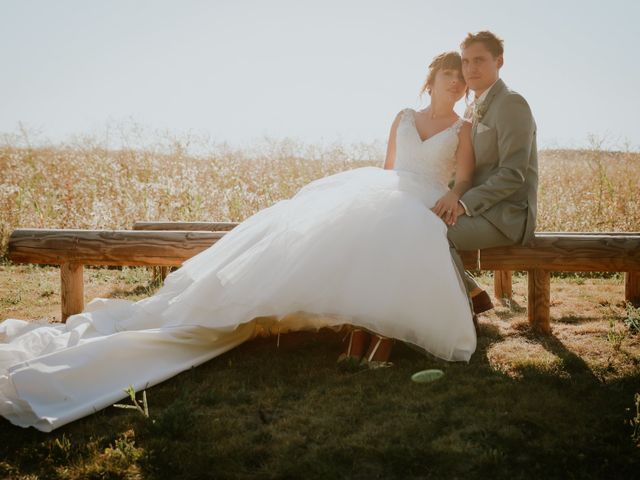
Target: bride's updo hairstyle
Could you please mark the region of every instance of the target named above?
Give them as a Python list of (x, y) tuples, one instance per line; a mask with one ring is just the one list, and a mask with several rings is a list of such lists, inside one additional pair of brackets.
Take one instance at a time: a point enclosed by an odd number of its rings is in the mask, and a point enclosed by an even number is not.
[[(433, 59), (429, 66), (429, 71), (426, 79), (420, 91), (420, 96), (426, 91), (431, 95), (431, 88), (435, 80), (436, 75), (439, 70), (446, 69), (458, 70), (462, 79), (462, 66), (461, 55), (455, 51), (448, 51), (450, 52), (445, 52), (438, 55)], [(468, 88), (466, 94), (468, 94)]]

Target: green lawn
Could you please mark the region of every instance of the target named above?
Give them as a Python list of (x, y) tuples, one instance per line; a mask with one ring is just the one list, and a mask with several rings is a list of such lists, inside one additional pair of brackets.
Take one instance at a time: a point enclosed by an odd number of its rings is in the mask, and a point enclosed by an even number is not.
[[(469, 364), (445, 362), (423, 355), (398, 341), (392, 356), (393, 368), (374, 370), (338, 368), (334, 362), (342, 347), (342, 334), (327, 330), (282, 334), (278, 348), (275, 337), (258, 338), (147, 391), (150, 419), (135, 411), (111, 407), (48, 434), (16, 427), (0, 419), (0, 476), (10, 478), (518, 478), (637, 478), (640, 467), (640, 450), (633, 438), (634, 394), (640, 391), (640, 335), (622, 330), (624, 315), (618, 303), (601, 301), (599, 295), (618, 299), (622, 286), (619, 279), (554, 279), (552, 286), (556, 299), (552, 307), (554, 335), (545, 338), (529, 332), (523, 307), (526, 284), (516, 276), (512, 307), (500, 307), (482, 319), (478, 348)], [(103, 277), (108, 293), (135, 298), (148, 293), (119, 270), (92, 269), (86, 274), (90, 284)], [(446, 376), (430, 384), (414, 384), (410, 379), (412, 373), (427, 368), (441, 368)], [(42, 269), (23, 273), (24, 286), (33, 275), (37, 285), (48, 285)], [(32, 302), (38, 288), (24, 290), (15, 307)], [(586, 299), (591, 303), (580, 315), (571, 314), (573, 304)], [(610, 332), (618, 332), (625, 337), (617, 345)]]

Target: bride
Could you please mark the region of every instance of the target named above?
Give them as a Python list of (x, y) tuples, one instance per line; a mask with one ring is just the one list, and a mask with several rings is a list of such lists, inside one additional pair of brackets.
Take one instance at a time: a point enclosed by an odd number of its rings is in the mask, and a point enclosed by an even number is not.
[[(466, 92), (459, 53), (451, 52), (439, 55), (432, 61), (423, 89), (431, 95), (431, 105), (420, 111), (402, 109), (392, 124), (384, 168), (364, 167), (342, 172), (310, 182), (289, 199), (283, 200), (249, 217), (212, 246), (184, 262), (153, 296), (137, 301), (94, 298), (81, 313), (69, 317), (63, 326), (7, 318), (0, 327), (0, 414), (16, 425), (50, 431), (121, 400), (128, 385), (139, 391), (219, 355), (256, 335), (351, 325), (349, 344), (339, 359), (360, 359), (371, 334), (370, 348), (363, 360), (373, 366), (386, 365), (393, 340), (401, 340), (448, 361), (468, 361), (476, 347), (476, 336), (466, 291), (448, 250), (447, 226), (454, 224), (457, 199), (469, 188), (474, 165), (469, 124), (454, 114), (453, 106)], [(447, 186), (455, 170), (455, 186), (450, 190)]]

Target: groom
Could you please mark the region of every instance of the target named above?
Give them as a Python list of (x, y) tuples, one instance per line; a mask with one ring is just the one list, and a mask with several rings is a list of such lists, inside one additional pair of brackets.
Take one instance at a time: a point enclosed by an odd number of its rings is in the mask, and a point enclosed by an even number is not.
[(499, 77), (499, 71), (503, 64), (503, 40), (487, 30), (473, 34), (469, 33), (461, 44), (462, 72), (468, 86), (475, 94), (472, 118), (472, 140), (476, 163), (472, 187), (459, 199), (456, 223), (447, 230), (451, 253), (469, 294), (474, 313), (473, 319), (477, 329), (477, 314), (493, 308), (489, 295), (481, 289), (471, 275), (465, 270), (457, 250), (473, 250), (493, 247), (527, 243), (533, 239), (536, 222), (538, 175), (536, 138), (536, 125), (529, 106), (523, 97), (507, 87)]

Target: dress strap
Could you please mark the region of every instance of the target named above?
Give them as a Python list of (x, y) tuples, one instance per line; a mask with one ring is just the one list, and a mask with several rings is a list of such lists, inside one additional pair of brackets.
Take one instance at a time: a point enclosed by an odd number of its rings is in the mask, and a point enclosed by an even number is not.
[(401, 112), (401, 114), (402, 116), (407, 118), (414, 123), (415, 119), (413, 115), (413, 110), (410, 108), (404, 108)]
[(453, 125), (454, 126), (452, 126), (456, 134), (459, 134), (461, 128), (464, 122), (464, 119), (461, 117), (459, 117)]

